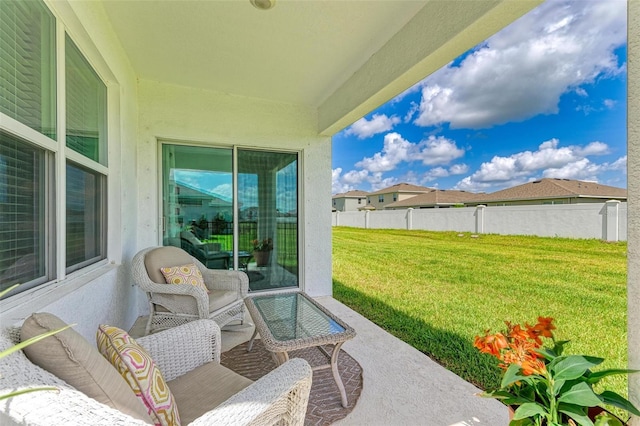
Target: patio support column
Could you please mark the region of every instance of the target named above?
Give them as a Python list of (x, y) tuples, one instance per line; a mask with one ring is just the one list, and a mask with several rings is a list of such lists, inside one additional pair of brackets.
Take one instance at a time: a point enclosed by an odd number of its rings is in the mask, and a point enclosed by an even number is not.
[[(640, 369), (640, 303), (640, 1), (632, 0), (627, 2), (628, 8), (628, 60), (627, 64), (628, 78), (627, 106), (628, 110), (627, 124), (628, 154), (628, 271), (627, 293), (628, 313), (628, 369)], [(640, 407), (640, 374), (630, 374), (629, 379), (629, 399), (636, 407)], [(640, 426), (640, 418), (634, 417), (629, 423), (633, 426)]]

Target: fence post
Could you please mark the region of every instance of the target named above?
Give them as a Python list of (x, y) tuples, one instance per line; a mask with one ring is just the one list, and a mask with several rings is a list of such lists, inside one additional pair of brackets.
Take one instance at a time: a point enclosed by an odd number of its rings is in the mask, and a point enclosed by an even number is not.
[(335, 213), (335, 226), (339, 226), (339, 213), (341, 212), (337, 211)]
[(412, 222), (413, 208), (409, 207), (407, 210), (407, 230), (412, 230), (413, 228)]
[(476, 208), (475, 217), (476, 215), (475, 232), (477, 234), (485, 233), (484, 232), (484, 216), (486, 205), (478, 205)]
[(365, 212), (365, 229), (369, 229), (369, 216), (370, 212), (371, 211), (367, 210)]
[(619, 219), (618, 215), (619, 213), (619, 208), (620, 200), (609, 200), (605, 202), (606, 208), (606, 212), (605, 219), (606, 223), (605, 227), (606, 231), (605, 240), (608, 241), (619, 241), (619, 231), (618, 227)]

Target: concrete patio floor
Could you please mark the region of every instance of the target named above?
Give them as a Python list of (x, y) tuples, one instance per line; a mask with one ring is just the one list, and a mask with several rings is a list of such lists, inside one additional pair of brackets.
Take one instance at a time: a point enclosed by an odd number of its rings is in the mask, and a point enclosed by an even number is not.
[[(496, 426), (508, 424), (508, 413), (506, 407), (495, 400), (478, 397), (479, 389), (444, 368), (412, 347), (388, 333), (362, 316), (331, 297), (323, 297), (315, 299), (356, 330), (357, 336), (343, 345), (343, 349), (359, 362), (363, 370), (363, 390), (355, 409), (346, 417), (334, 425), (398, 425), (453, 426), (489, 425)], [(226, 351), (248, 340), (253, 332), (253, 327), (232, 326), (222, 332), (222, 350)]]

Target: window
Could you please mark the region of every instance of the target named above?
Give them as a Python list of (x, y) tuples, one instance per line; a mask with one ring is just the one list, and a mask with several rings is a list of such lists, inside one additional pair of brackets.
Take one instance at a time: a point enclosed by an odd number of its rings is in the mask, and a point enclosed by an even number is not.
[[(105, 85), (68, 35), (63, 46), (56, 46), (56, 19), (42, 1), (0, 1), (0, 120), (4, 122), (0, 135), (0, 239), (0, 291), (16, 283), (21, 283), (19, 291), (54, 280), (61, 280), (70, 272), (105, 258), (106, 252), (107, 90)], [(55, 205), (63, 192), (66, 197), (65, 209)], [(57, 110), (57, 99), (65, 99), (63, 110)], [(63, 78), (56, 74), (57, 64), (62, 64)], [(61, 93), (57, 83), (64, 79), (65, 92)], [(66, 130), (56, 128), (59, 122), (65, 123)], [(55, 251), (61, 244), (66, 248), (62, 253)], [(56, 265), (65, 265), (64, 270), (57, 270)], [(61, 168), (57, 166), (61, 160), (66, 164)], [(62, 212), (62, 217), (56, 217), (56, 211)]]
[(378, 200), (378, 202), (382, 203), (383, 201), (384, 203), (384, 195), (379, 195)]
[(393, 202), (396, 202), (397, 200), (397, 193), (394, 193), (393, 196)]
[(361, 204), (362, 200), (361, 198), (358, 198), (358, 204)]

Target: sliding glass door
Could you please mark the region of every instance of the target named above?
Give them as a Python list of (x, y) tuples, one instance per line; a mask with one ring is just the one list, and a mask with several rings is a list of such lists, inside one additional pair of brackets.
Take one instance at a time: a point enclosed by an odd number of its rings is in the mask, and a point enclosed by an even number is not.
[(162, 182), (163, 218), (163, 244), (181, 247), (211, 269), (238, 269), (247, 273), (252, 291), (299, 286), (297, 209), (298, 203), (298, 162), (296, 153), (241, 149), (198, 147), (182, 145), (162, 144), (163, 177)]
[(253, 260), (249, 265), (248, 271), (252, 290), (258, 290), (285, 287), (298, 286), (298, 222), (297, 218), (298, 192), (298, 177), (297, 154), (293, 153), (274, 152), (238, 149), (237, 154), (238, 180), (238, 229), (239, 251), (251, 253)]

